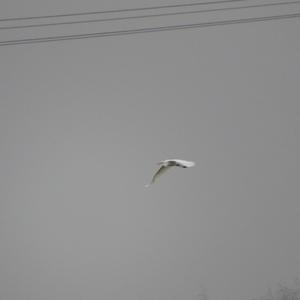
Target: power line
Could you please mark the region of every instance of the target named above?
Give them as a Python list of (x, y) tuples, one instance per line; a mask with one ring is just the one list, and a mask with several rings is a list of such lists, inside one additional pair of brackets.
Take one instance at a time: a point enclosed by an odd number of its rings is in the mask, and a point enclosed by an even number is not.
[(100, 14), (115, 13), (130, 12), (135, 11), (152, 10), (172, 8), (188, 7), (195, 6), (204, 5), (217, 4), (226, 3), (239, 2), (248, 1), (246, 0), (214, 0), (216, 1), (197, 2), (182, 4), (166, 5), (158, 6), (154, 6), (134, 8), (119, 9), (109, 10), (96, 11), (86, 12), (72, 13), (58, 14), (38, 16), (21, 17), (5, 18), (0, 19), (0, 22), (9, 21), (25, 20), (40, 19), (50, 18), (67, 17), (77, 16), (92, 15)]
[(300, 17), (300, 13), (296, 13), (292, 14), (288, 14), (276, 15), (261, 17), (239, 19), (235, 19), (218, 21), (207, 22), (188, 24), (166, 26), (154, 27), (143, 28), (127, 30), (112, 31), (82, 34), (69, 35), (53, 36), (38, 38), (19, 39), (13, 40), (1, 41), (0, 46), (14, 45), (23, 44), (28, 44), (48, 42), (55, 41), (63, 41), (68, 40), (83, 39), (101, 37), (106, 37), (127, 35), (143, 33), (148, 33), (164, 31), (181, 30), (185, 29), (200, 28), (208, 27), (221, 26), (235, 24), (247, 23), (260, 22), (264, 22), (272, 20), (276, 20), (298, 18)]
[(295, 1), (280, 2), (251, 5), (244, 6), (230, 7), (221, 8), (207, 9), (191, 11), (169, 13), (153, 14), (133, 16), (122, 17), (108, 18), (100, 19), (84, 20), (78, 21), (58, 22), (52, 23), (34, 24), (24, 25), (8, 26), (4, 26), (0, 27), (0, 30), (15, 29), (23, 29), (28, 28), (43, 27), (63, 25), (70, 25), (88, 23), (94, 23), (112, 21), (116, 21), (134, 19), (149, 18), (153, 17), (172, 16), (178, 15), (195, 14), (213, 12), (244, 9), (253, 8), (269, 7), (274, 6), (281, 6), (295, 4), (299, 4), (300, 0)]

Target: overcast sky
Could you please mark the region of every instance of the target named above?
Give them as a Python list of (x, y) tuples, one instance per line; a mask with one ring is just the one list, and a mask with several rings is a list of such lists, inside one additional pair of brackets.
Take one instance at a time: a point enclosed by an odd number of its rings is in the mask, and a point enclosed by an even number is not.
[[(277, 283), (300, 275), (300, 204), (299, 200), (300, 150), (300, 19), (270, 22), (86, 40), (4, 47), (0, 47), (0, 141), (0, 300), (97, 300), (195, 300), (204, 286), (212, 300), (248, 300), (263, 294)], [(0, 4), (0, 18), (167, 4), (175, 2), (139, 1), (2, 0)], [(196, 168), (171, 170), (147, 190), (144, 186), (156, 170), (156, 162), (173, 156), (197, 162)], [(88, 27), (56, 28), (23, 32), (0, 32), (1, 40), (34, 35), (101, 31), (99, 24)], [(105, 29), (135, 26), (186, 23), (202, 20), (195, 16), (176, 19), (106, 25)], [(222, 14), (223, 18), (275, 14), (288, 10), (281, 8)], [(289, 11), (299, 12), (299, 4)]]

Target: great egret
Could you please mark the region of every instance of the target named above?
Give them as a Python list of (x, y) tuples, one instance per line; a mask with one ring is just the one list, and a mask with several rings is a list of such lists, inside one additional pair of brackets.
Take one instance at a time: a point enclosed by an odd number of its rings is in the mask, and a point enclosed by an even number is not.
[(161, 161), (157, 164), (161, 166), (160, 167), (156, 173), (154, 175), (150, 183), (145, 186), (148, 187), (155, 182), (156, 179), (166, 171), (172, 167), (175, 166), (183, 168), (187, 168), (195, 166), (195, 162), (182, 160), (180, 159), (166, 159), (168, 160)]

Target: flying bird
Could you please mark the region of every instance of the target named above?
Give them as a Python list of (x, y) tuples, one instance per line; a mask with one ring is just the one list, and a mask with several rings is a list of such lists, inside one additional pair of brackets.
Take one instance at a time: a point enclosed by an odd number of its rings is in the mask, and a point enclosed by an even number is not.
[(150, 183), (145, 186), (148, 187), (155, 182), (158, 177), (164, 173), (169, 169), (174, 166), (180, 167), (183, 168), (187, 168), (195, 166), (195, 162), (182, 160), (178, 159), (169, 159), (162, 161), (158, 162), (158, 165), (160, 165), (160, 167), (156, 173), (154, 175)]

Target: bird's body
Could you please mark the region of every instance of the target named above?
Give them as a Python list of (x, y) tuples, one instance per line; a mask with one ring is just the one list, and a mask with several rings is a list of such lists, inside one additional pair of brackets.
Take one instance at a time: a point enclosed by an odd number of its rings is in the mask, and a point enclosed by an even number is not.
[(147, 187), (154, 183), (156, 179), (166, 171), (172, 167), (175, 166), (183, 168), (187, 168), (195, 166), (195, 163), (191, 161), (189, 161), (178, 159), (166, 159), (168, 160), (161, 161), (157, 164), (161, 166), (160, 167), (159, 170), (155, 173), (150, 184), (147, 184), (146, 187)]

